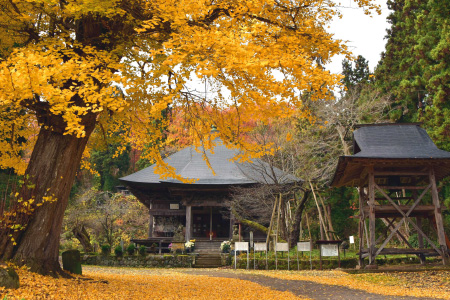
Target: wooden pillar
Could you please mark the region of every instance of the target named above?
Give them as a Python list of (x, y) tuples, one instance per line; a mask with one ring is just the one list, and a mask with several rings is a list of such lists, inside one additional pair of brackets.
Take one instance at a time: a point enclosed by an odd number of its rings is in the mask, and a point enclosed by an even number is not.
[[(418, 245), (419, 249), (424, 249), (424, 242), (422, 234), (419, 232), (417, 232), (418, 236)], [(416, 222), (419, 229), (422, 230), (422, 217), (416, 217)], [(425, 264), (426, 260), (426, 258), (424, 254), (419, 254), (419, 256), (421, 264)]]
[(445, 235), (441, 210), (441, 207), (439, 199), (434, 170), (434, 168), (430, 166), (429, 175), (429, 181), (430, 179), (432, 197), (434, 208), (435, 206), (434, 212), (435, 216), (436, 226), (440, 248), (442, 252), (442, 260), (444, 265), (449, 265), (448, 249), (446, 243)]
[(148, 238), (152, 238), (153, 236), (153, 229), (154, 217), (152, 213), (150, 213), (149, 216), (149, 223)]
[(375, 255), (376, 251), (375, 246), (376, 246), (375, 231), (375, 187), (374, 174), (373, 167), (369, 167), (368, 177), (369, 181), (368, 188), (369, 211), (369, 264), (371, 265), (375, 263)]
[(233, 227), (235, 224), (235, 219), (233, 214), (230, 208), (230, 217), (229, 234), (229, 240), (232, 240), (233, 238)]
[(363, 258), (363, 253), (362, 253), (364, 246), (364, 221), (365, 223), (364, 209), (363, 211), (365, 199), (364, 188), (363, 184), (361, 183), (359, 187), (359, 208), (360, 212), (359, 227), (359, 261), (358, 263), (360, 268), (363, 268), (364, 261)]
[(190, 205), (186, 205), (186, 228), (185, 237), (186, 241), (189, 241), (191, 239), (192, 235), (192, 206)]
[(153, 229), (154, 221), (154, 217), (151, 211), (152, 207), (152, 203), (150, 203), (149, 208), (149, 223), (148, 238), (152, 238), (153, 236)]
[(212, 210), (212, 206), (210, 206), (210, 225), (209, 236), (210, 240), (212, 240), (213, 224)]
[[(424, 249), (424, 239), (423, 235), (419, 232), (417, 232), (418, 238), (418, 245), (419, 249)], [(416, 222), (417, 226), (421, 231), (422, 229), (422, 217), (418, 216), (420, 217), (416, 217)], [(426, 255), (422, 254), (417, 255), (419, 256), (421, 264), (425, 264), (426, 260), (425, 256)], [(414, 201), (416, 201), (418, 197), (417, 190), (412, 190), (412, 196)]]
[[(423, 249), (424, 247), (424, 242), (422, 234), (418, 232), (418, 245), (420, 249)], [(418, 228), (422, 230), (422, 217), (416, 217), (416, 220)]]

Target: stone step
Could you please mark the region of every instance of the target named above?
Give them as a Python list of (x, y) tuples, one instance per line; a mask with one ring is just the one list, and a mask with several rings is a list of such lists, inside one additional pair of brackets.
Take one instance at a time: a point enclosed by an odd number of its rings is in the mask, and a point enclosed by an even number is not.
[(196, 263), (219, 263), (219, 264), (221, 263), (221, 259), (220, 258), (218, 259), (198, 259), (197, 258)]
[(207, 241), (203, 242), (196, 242), (194, 252), (199, 253), (220, 253), (220, 246), (221, 242), (212, 242)]
[(220, 252), (220, 248), (199, 248), (195, 247), (196, 252), (197, 251), (206, 250), (214, 252)]
[(196, 242), (195, 244), (197, 245), (206, 246), (220, 246), (221, 242)]
[(196, 257), (195, 266), (197, 268), (210, 268), (221, 267), (221, 258), (220, 254), (199, 254), (197, 258)]
[(195, 242), (196, 246), (212, 247), (210, 246), (216, 247), (218, 246), (219, 248), (221, 243), (209, 243), (201, 242), (197, 242), (196, 244)]
[(216, 258), (216, 259), (221, 257), (220, 253), (204, 253), (206, 254), (201, 254), (197, 256), (200, 258)]

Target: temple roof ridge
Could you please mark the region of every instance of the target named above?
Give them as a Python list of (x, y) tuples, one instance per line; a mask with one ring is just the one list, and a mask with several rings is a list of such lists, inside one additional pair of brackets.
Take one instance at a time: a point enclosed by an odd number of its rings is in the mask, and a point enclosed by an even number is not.
[[(274, 167), (272, 172), (265, 172), (272, 167), (257, 158), (253, 163), (247, 162), (237, 162), (232, 159), (239, 153), (238, 150), (229, 148), (218, 137), (213, 140), (215, 144), (213, 153), (209, 150), (202, 147), (202, 151), (197, 151), (194, 146), (186, 147), (164, 159), (164, 161), (176, 169), (176, 173), (186, 179), (196, 179), (193, 184), (204, 185), (236, 185), (262, 183), (272, 184), (279, 183), (292, 183), (301, 181), (300, 179), (279, 169)], [(184, 184), (179, 180), (171, 178), (166, 179), (162, 179), (160, 175), (155, 173), (155, 168), (156, 164), (127, 176), (120, 178), (123, 183), (158, 184), (168, 183), (177, 184)], [(202, 156), (205, 153), (215, 174), (215, 176)], [(269, 177), (270, 173), (275, 173), (276, 179)]]

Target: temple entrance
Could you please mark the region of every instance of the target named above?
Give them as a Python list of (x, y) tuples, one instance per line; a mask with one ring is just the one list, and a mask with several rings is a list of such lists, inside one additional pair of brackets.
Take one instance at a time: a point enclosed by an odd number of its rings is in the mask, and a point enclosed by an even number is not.
[(198, 239), (214, 239), (218, 238), (223, 239), (229, 239), (229, 234), (230, 220), (225, 218), (222, 213), (222, 207), (204, 207), (192, 207), (193, 221), (193, 233), (192, 237)]

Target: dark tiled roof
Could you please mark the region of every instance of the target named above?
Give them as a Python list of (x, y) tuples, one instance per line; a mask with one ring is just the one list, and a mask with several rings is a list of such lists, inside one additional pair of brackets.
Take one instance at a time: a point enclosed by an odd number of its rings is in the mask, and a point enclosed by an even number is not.
[[(185, 148), (166, 158), (165, 161), (176, 169), (176, 173), (184, 178), (193, 179), (198, 179), (192, 184), (201, 185), (236, 185), (260, 183), (264, 183), (271, 184), (275, 183), (273, 173), (269, 165), (259, 160), (254, 160), (253, 163), (239, 163), (230, 160), (238, 154), (238, 150), (230, 149), (223, 145), (218, 137), (214, 142), (217, 146), (214, 147), (213, 152), (205, 151), (215, 175), (207, 165), (202, 156), (202, 153), (195, 150), (193, 146)], [(145, 183), (149, 184), (168, 183), (175, 183), (180, 184), (180, 181), (171, 178), (161, 179), (159, 174), (154, 173), (155, 164), (149, 167), (119, 179), (125, 183)], [(293, 183), (301, 180), (292, 175), (284, 173), (281, 169), (274, 168), (274, 173), (276, 178), (279, 183)]]
[(450, 158), (450, 152), (444, 151), (437, 148), (425, 130), (416, 125), (387, 124), (385, 125), (366, 126), (358, 129), (354, 132), (354, 138), (355, 148), (359, 148), (360, 152), (355, 153), (353, 157), (386, 158)]
[(345, 186), (358, 186), (361, 175), (366, 165), (371, 165), (393, 171), (396, 170), (420, 170), (421, 168), (433, 165), (437, 180), (444, 178), (450, 174), (450, 152), (445, 151), (438, 149), (429, 136), (426, 131), (417, 124), (372, 124), (368, 125), (363, 125), (353, 132), (353, 137), (354, 155), (340, 157), (336, 169), (331, 185), (336, 187)]

